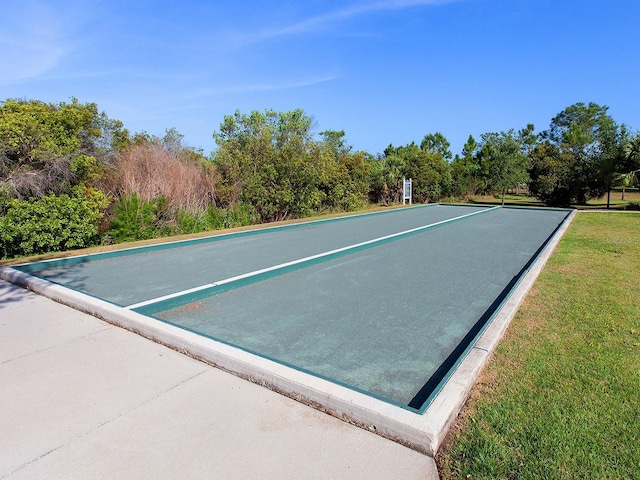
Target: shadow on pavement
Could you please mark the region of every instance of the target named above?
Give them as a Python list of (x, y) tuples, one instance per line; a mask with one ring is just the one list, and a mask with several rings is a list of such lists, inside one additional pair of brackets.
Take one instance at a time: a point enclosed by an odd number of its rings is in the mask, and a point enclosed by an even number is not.
[(29, 296), (31, 292), (23, 288), (5, 281), (0, 280), (0, 309), (6, 308), (10, 305), (25, 300)]

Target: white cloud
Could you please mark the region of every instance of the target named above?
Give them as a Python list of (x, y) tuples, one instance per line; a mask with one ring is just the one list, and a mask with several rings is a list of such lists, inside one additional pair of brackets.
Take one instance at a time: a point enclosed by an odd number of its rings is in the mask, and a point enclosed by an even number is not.
[(415, 7), (445, 3), (441, 0), (389, 0), (369, 3), (357, 4), (338, 10), (319, 15), (281, 29), (275, 32), (278, 35), (282, 35), (304, 33), (315, 30), (325, 25), (331, 24), (361, 16), (378, 12), (400, 10)]
[(267, 29), (247, 34), (236, 35), (235, 41), (236, 45), (244, 45), (267, 39), (283, 36), (313, 33), (339, 22), (346, 21), (364, 15), (387, 11), (396, 11), (411, 8), (451, 3), (457, 0), (383, 0), (376, 2), (367, 2), (359, 3), (311, 17), (292, 24), (277, 28)]
[(192, 100), (197, 98), (210, 97), (229, 94), (242, 93), (246, 93), (262, 91), (270, 91), (285, 90), (295, 88), (307, 87), (331, 81), (341, 77), (341, 75), (323, 75), (325, 76), (310, 77), (298, 79), (293, 81), (277, 82), (267, 82), (247, 84), (242, 84), (217, 88), (209, 88), (196, 91), (191, 94), (181, 98), (181, 100)]
[(0, 84), (8, 84), (40, 75), (50, 70), (56, 66), (65, 53), (64, 43), (61, 35), (62, 27), (53, 9), (43, 3), (30, 1), (9, 2), (3, 9), (3, 26), (0, 32), (0, 64), (4, 65), (0, 72)]
[(54, 70), (70, 53), (84, 45), (75, 37), (76, 33), (94, 17), (98, 0), (3, 0), (2, 11), (2, 27), (0, 31), (0, 63), (3, 67), (0, 71), (0, 85), (5, 85), (39, 77)]

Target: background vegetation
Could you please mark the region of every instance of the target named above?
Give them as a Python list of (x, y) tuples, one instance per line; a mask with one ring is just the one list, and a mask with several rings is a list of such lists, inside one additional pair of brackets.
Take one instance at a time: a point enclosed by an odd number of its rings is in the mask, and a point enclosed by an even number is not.
[[(379, 155), (354, 150), (347, 142), (345, 132), (328, 130), (314, 135), (312, 118), (299, 109), (287, 112), (265, 111), (227, 115), (213, 134), (218, 148), (210, 155), (183, 144), (181, 133), (170, 128), (163, 137), (127, 131), (121, 121), (111, 119), (93, 103), (82, 104), (75, 100), (54, 104), (39, 101), (8, 99), (0, 103), (0, 259), (102, 244), (296, 218), (319, 213), (356, 210), (372, 203), (386, 205), (401, 202), (402, 178), (414, 179), (414, 202), (468, 200), (477, 196), (497, 195), (503, 203), (508, 192), (527, 192), (545, 205), (564, 206), (606, 196), (608, 208), (611, 189), (622, 188), (622, 195), (637, 184), (640, 161), (640, 135), (612, 120), (606, 108), (592, 103), (571, 105), (552, 119), (548, 129), (537, 134), (532, 124), (517, 131), (483, 133), (478, 140), (470, 136), (461, 153), (453, 156), (447, 138), (440, 132), (426, 134), (422, 141), (401, 146), (390, 145)], [(638, 203), (626, 202), (629, 207), (638, 208)]]

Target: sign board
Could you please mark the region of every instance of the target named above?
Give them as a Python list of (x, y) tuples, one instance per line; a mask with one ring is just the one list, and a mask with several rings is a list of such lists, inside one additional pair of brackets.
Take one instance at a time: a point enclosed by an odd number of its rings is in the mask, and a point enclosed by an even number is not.
[(410, 205), (412, 204), (412, 179), (404, 179), (403, 184), (403, 204), (404, 206), (406, 200), (408, 200)]

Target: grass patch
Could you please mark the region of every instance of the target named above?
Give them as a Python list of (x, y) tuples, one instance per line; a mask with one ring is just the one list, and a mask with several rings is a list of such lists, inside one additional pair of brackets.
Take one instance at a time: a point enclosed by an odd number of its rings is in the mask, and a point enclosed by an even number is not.
[[(544, 203), (532, 197), (522, 194), (507, 194), (505, 197), (505, 205), (512, 206), (540, 207), (544, 207)], [(477, 204), (502, 205), (502, 197), (499, 195), (477, 195), (469, 198), (469, 203)]]
[[(640, 202), (640, 192), (637, 190), (627, 190), (624, 195), (624, 201), (622, 198), (622, 191), (617, 189), (611, 192), (610, 201), (610, 209), (619, 210), (623, 210), (631, 203), (636, 203)], [(593, 199), (587, 202), (587, 205), (579, 208), (588, 209), (607, 209), (607, 199), (606, 195), (604, 197), (597, 199)]]
[(590, 213), (577, 216), (517, 314), (476, 385), (458, 420), (437, 456), (441, 478), (516, 478), (520, 479), (561, 478), (640, 478), (640, 298), (638, 290), (638, 274), (640, 267), (640, 214), (606, 213)]
[[(640, 192), (636, 189), (626, 190), (624, 196), (624, 201), (622, 198), (622, 191), (618, 189), (612, 191), (610, 199), (610, 204), (609, 208), (613, 210), (625, 210), (631, 204), (638, 204), (640, 201)], [(505, 205), (512, 206), (537, 207), (544, 207), (544, 204), (535, 198), (522, 194), (507, 194), (505, 197)], [(499, 205), (503, 202), (500, 195), (477, 195), (469, 198), (468, 203), (480, 204)], [(607, 195), (601, 198), (589, 200), (586, 205), (573, 205), (571, 206), (581, 210), (602, 209), (607, 209)]]

